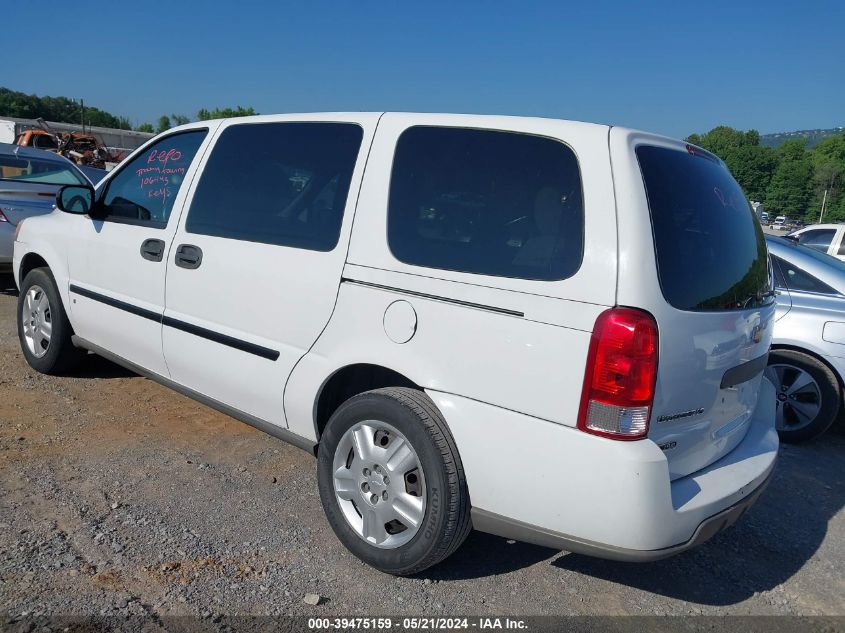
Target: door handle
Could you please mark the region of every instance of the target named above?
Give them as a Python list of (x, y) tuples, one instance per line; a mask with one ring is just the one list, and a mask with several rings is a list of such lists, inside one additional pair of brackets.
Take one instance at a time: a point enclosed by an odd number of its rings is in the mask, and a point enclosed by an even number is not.
[(147, 260), (157, 262), (162, 261), (165, 247), (165, 242), (158, 239), (147, 239), (141, 244), (140, 251), (142, 257)]
[(196, 269), (201, 265), (203, 252), (199, 247), (187, 244), (183, 244), (178, 246), (175, 257), (175, 264), (180, 267), (188, 269)]

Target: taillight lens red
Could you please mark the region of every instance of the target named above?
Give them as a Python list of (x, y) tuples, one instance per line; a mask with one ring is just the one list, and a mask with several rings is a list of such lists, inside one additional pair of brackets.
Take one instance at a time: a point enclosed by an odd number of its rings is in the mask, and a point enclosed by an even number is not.
[(651, 314), (631, 308), (615, 308), (603, 312), (596, 321), (590, 345), (577, 427), (586, 432), (616, 439), (628, 440), (641, 439), (647, 435), (649, 418), (653, 401), (657, 370), (658, 344), (657, 324)]

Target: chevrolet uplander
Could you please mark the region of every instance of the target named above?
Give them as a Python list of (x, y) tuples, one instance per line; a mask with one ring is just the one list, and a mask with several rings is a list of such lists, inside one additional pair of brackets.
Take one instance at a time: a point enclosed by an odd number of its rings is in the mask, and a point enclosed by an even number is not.
[(326, 516), (341, 542), (364, 562), (392, 574), (414, 574), (446, 558), (472, 529), (611, 559), (648, 561), (694, 547), (733, 522), (756, 500), (772, 473), (778, 448), (773, 387), (764, 376), (775, 310), (765, 239), (744, 195), (720, 159), (691, 144), (619, 127), (533, 118), (395, 113), (252, 116), (187, 124), (159, 135), (131, 155), (95, 187), (68, 184), (58, 192), (55, 212), (18, 223), (13, 264), (19, 291), (18, 326), (24, 357), (38, 372), (66, 372), (87, 352), (97, 353), (317, 455), (318, 486)]

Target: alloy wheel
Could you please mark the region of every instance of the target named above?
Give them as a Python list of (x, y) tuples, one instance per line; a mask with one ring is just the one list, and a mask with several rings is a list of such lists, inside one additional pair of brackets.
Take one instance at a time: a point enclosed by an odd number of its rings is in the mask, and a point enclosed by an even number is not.
[(780, 431), (801, 429), (813, 422), (820, 412), (822, 404), (821, 390), (815, 379), (805, 370), (789, 364), (771, 364), (765, 371), (765, 376), (775, 385), (777, 397), (776, 410), (776, 429)]

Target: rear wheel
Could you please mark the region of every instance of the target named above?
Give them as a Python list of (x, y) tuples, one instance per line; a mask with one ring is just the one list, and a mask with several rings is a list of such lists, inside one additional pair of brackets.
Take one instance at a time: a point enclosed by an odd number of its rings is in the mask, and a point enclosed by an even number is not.
[(74, 347), (71, 340), (72, 330), (59, 295), (54, 279), (47, 268), (38, 268), (30, 271), (22, 282), (18, 302), (17, 319), (19, 339), (24, 357), (30, 366), (41, 373), (50, 374), (62, 373), (76, 365), (84, 355), (84, 352)]
[(836, 418), (840, 408), (840, 389), (837, 379), (828, 367), (810, 355), (791, 350), (778, 350), (770, 353), (766, 376), (775, 386), (777, 397), (776, 420), (776, 428), (781, 439), (787, 443), (804, 441), (816, 437), (828, 429)]
[(394, 575), (411, 575), (436, 564), (451, 554), (463, 541), (470, 530), (469, 499), (461, 463), (453, 439), (433, 402), (422, 392), (406, 388), (386, 388), (363, 393), (348, 400), (333, 414), (321, 438), (318, 459), (319, 490), (326, 515), (338, 538), (356, 556), (373, 567)]

